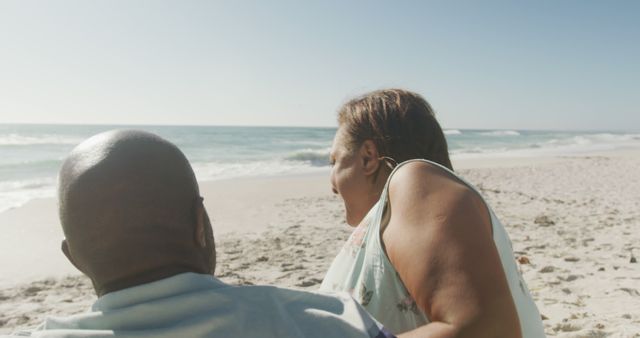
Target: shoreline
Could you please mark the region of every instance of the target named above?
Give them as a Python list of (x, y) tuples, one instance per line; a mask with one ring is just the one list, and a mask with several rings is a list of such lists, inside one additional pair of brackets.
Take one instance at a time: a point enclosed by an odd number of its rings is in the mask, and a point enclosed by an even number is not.
[[(522, 152), (514, 149), (504, 152), (473, 154), (474, 153), (452, 154), (451, 158), (455, 169), (472, 169), (502, 167), (511, 167), (527, 165), (538, 165), (544, 162), (555, 161), (562, 158), (569, 157), (600, 156), (611, 156), (617, 154), (628, 154), (640, 151), (640, 142), (636, 145), (630, 146), (616, 147), (612, 149), (568, 149), (552, 151), (547, 150), (536, 153), (536, 149), (526, 149)], [(199, 180), (200, 184), (210, 184), (214, 182), (272, 179), (298, 177), (329, 176), (330, 166), (310, 166), (294, 172), (269, 174), (250, 174), (228, 177), (224, 175), (217, 178), (207, 177)], [(31, 191), (26, 198), (23, 194), (17, 198), (20, 202), (12, 202), (7, 205), (3, 204), (0, 208), (0, 214), (23, 207), (33, 201), (40, 199), (55, 199), (55, 177), (45, 178), (52, 181), (54, 185), (49, 184), (37, 191)], [(199, 177), (197, 167), (201, 163), (193, 164), (197, 176)], [(31, 197), (38, 194), (44, 194), (44, 197)]]
[[(338, 197), (332, 194), (329, 181), (330, 167), (323, 172), (301, 173), (289, 175), (253, 176), (203, 181), (199, 182), (201, 192), (216, 235), (225, 235), (229, 234), (256, 237), (260, 235), (271, 227), (276, 226), (282, 217), (281, 206), (288, 200), (301, 197), (335, 199), (342, 208)], [(7, 271), (20, 271), (10, 277), (0, 274), (0, 289), (18, 285), (35, 279), (58, 278), (70, 275), (76, 275), (81, 273), (67, 261), (60, 251), (60, 243), (64, 236), (60, 227), (57, 214), (57, 201), (54, 196), (33, 199), (18, 207), (0, 212), (0, 225), (3, 229), (0, 239), (0, 247), (10, 252), (0, 256), (0, 265)], [(549, 166), (569, 159), (601, 157), (640, 157), (640, 149), (617, 149), (617, 150), (593, 152), (588, 154), (538, 157), (496, 157), (452, 159), (455, 171), (467, 171)], [(20, 268), (25, 265), (35, 267), (36, 272), (28, 272)], [(42, 257), (48, 257), (46, 264), (42, 264)], [(343, 220), (335, 219), (346, 225)]]
[[(544, 322), (547, 336), (570, 337), (640, 334), (640, 265), (631, 259), (640, 256), (640, 200), (636, 197), (640, 187), (640, 149), (538, 158), (486, 159), (453, 160), (454, 169), (478, 188), (509, 231), (516, 257), (521, 258), (521, 271), (542, 314), (547, 318)], [(218, 253), (217, 277), (230, 284), (265, 284), (309, 290), (316, 290), (325, 271), (351, 230), (345, 223), (341, 199), (330, 192), (328, 172), (277, 177), (260, 177), (201, 182), (201, 191), (212, 220)], [(0, 264), (6, 272), (0, 278), (0, 334), (39, 323), (47, 315), (66, 315), (84, 311), (95, 298), (89, 281), (71, 266), (58, 248), (62, 235), (58, 222), (55, 199), (30, 200), (25, 206), (0, 213), (0, 224), (3, 228), (0, 243), (7, 253), (0, 257)]]

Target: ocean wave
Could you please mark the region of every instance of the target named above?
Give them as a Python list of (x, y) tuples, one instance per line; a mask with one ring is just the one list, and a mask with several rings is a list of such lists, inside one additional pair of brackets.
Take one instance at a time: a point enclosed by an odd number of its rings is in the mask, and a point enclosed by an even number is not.
[(588, 145), (592, 143), (592, 141), (586, 136), (575, 136), (571, 138), (569, 144), (580, 145), (578, 146)]
[(615, 142), (618, 141), (635, 141), (640, 140), (640, 134), (619, 134), (603, 133), (599, 133), (597, 134), (593, 134), (592, 137), (598, 140), (605, 141)]
[(282, 140), (277, 142), (278, 144), (289, 145), (303, 146), (316, 147), (326, 147), (331, 145), (332, 141), (330, 140)]
[(232, 162), (196, 162), (191, 164), (199, 181), (219, 180), (243, 177), (258, 177), (272, 176), (291, 175), (324, 172), (329, 168), (326, 166), (312, 166), (309, 162), (285, 160), (272, 160), (268, 161)]
[(35, 190), (43, 188), (50, 188), (55, 187), (56, 181), (56, 177), (40, 177), (42, 178), (37, 178), (21, 180), (11, 181), (0, 181), (0, 191), (30, 190)]
[(489, 142), (486, 147), (468, 146), (456, 149), (450, 152), (453, 157), (458, 158), (503, 157), (524, 157), (547, 156), (558, 156), (582, 154), (594, 152), (605, 151), (620, 149), (635, 149), (640, 148), (640, 134), (590, 133), (566, 133), (562, 132), (548, 135), (546, 140), (541, 140), (533, 142), (524, 142), (528, 139), (524, 137), (515, 139), (506, 143), (505, 147), (497, 146), (490, 146)]
[(522, 135), (517, 131), (513, 130), (494, 130), (496, 131), (483, 132), (479, 133), (480, 135), (487, 136), (518, 136)]
[(554, 143), (554, 145), (559, 146), (585, 147), (587, 146), (601, 148), (613, 149), (617, 148), (636, 147), (640, 145), (640, 134), (623, 134), (601, 133), (595, 134), (584, 134), (571, 137)]
[(475, 147), (473, 148), (466, 148), (453, 150), (449, 152), (451, 156), (458, 157), (479, 157), (487, 155), (491, 155), (501, 153), (507, 152), (510, 150), (504, 147), (492, 148), (485, 148)]
[(0, 182), (0, 212), (2, 212), (23, 205), (32, 199), (41, 198), (46, 198), (55, 196), (55, 191), (56, 179), (51, 177), (45, 177), (43, 178), (38, 178), (14, 181), (8, 181)]
[(310, 163), (311, 165), (316, 167), (327, 166), (329, 165), (329, 159), (331, 148), (327, 148), (323, 149), (305, 149), (296, 151), (284, 157), (284, 159), (288, 161), (298, 161)]
[(56, 170), (62, 162), (64, 158), (54, 159), (30, 159), (22, 160), (10, 158), (9, 160), (5, 159), (0, 159), (0, 174), (3, 170), (10, 171), (20, 171), (38, 169), (52, 169)]
[(79, 143), (83, 140), (81, 138), (73, 137), (67, 137), (59, 135), (51, 135), (29, 136), (12, 133), (13, 134), (0, 135), (0, 146), (17, 146), (40, 145), (74, 145)]
[[(297, 129), (285, 138), (278, 134), (269, 131), (255, 139), (247, 139), (246, 134), (260, 132), (258, 129), (246, 129), (244, 134), (228, 133), (221, 138), (214, 137), (217, 130), (212, 129), (210, 134), (194, 134), (189, 128), (169, 131), (167, 138), (178, 142), (191, 162), (197, 177), (201, 181), (248, 177), (261, 177), (315, 173), (328, 173), (330, 148), (333, 131), (320, 133), (314, 137), (300, 133)], [(608, 131), (595, 132), (565, 131), (534, 131), (520, 132), (513, 130), (481, 130), (447, 129), (445, 133), (451, 141), (448, 146), (454, 158), (530, 157), (578, 154), (611, 149), (640, 148), (640, 133)], [(68, 130), (56, 136), (54, 128), (38, 134), (30, 130), (9, 129), (0, 133), (0, 153), (6, 156), (0, 159), (0, 211), (23, 204), (30, 199), (53, 196), (55, 191), (55, 178), (61, 162), (70, 146), (82, 141), (78, 135), (93, 132), (93, 127), (85, 131), (79, 128), (77, 136)], [(55, 147), (50, 145), (69, 145)]]

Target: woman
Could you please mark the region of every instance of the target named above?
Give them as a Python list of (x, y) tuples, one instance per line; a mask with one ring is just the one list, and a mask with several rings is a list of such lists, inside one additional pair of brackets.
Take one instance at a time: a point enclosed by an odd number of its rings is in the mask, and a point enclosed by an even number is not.
[(475, 188), (453, 173), (445, 138), (430, 106), (421, 96), (404, 90), (390, 89), (368, 93), (345, 104), (338, 114), (339, 128), (335, 137), (331, 155), (332, 168), (331, 181), (333, 191), (341, 196), (345, 204), (347, 223), (357, 227), (332, 264), (321, 286), (322, 291), (348, 291), (380, 322), (400, 337), (544, 337), (540, 315), (518, 271), (513, 255), (510, 241), (504, 229)]

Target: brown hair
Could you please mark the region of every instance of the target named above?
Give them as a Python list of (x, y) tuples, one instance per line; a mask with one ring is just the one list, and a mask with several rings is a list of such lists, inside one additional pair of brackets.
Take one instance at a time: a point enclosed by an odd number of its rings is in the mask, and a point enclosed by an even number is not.
[(398, 163), (411, 159), (427, 159), (452, 169), (446, 139), (431, 107), (424, 98), (415, 93), (400, 89), (385, 89), (367, 93), (350, 101), (343, 105), (338, 114), (338, 122), (340, 127), (344, 127), (349, 138), (348, 145), (352, 148), (359, 147), (365, 140), (373, 140), (381, 156), (391, 157)]

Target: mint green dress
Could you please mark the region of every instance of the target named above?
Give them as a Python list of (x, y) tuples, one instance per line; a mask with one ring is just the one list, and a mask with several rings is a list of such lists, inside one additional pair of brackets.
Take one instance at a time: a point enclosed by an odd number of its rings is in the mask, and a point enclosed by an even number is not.
[[(347, 291), (376, 319), (394, 334), (406, 332), (429, 323), (429, 319), (417, 306), (385, 253), (381, 240), (382, 231), (389, 221), (389, 215), (386, 211), (388, 204), (388, 190), (389, 182), (394, 173), (405, 164), (414, 161), (422, 161), (440, 167), (477, 192), (474, 187), (447, 168), (428, 160), (411, 160), (398, 164), (389, 177), (378, 202), (373, 206), (359, 226), (355, 228), (347, 241), (332, 263), (319, 290), (328, 292)], [(493, 236), (517, 311), (524, 338), (545, 337), (540, 314), (518, 269), (513, 253), (511, 242), (503, 226), (485, 201), (491, 217)]]

